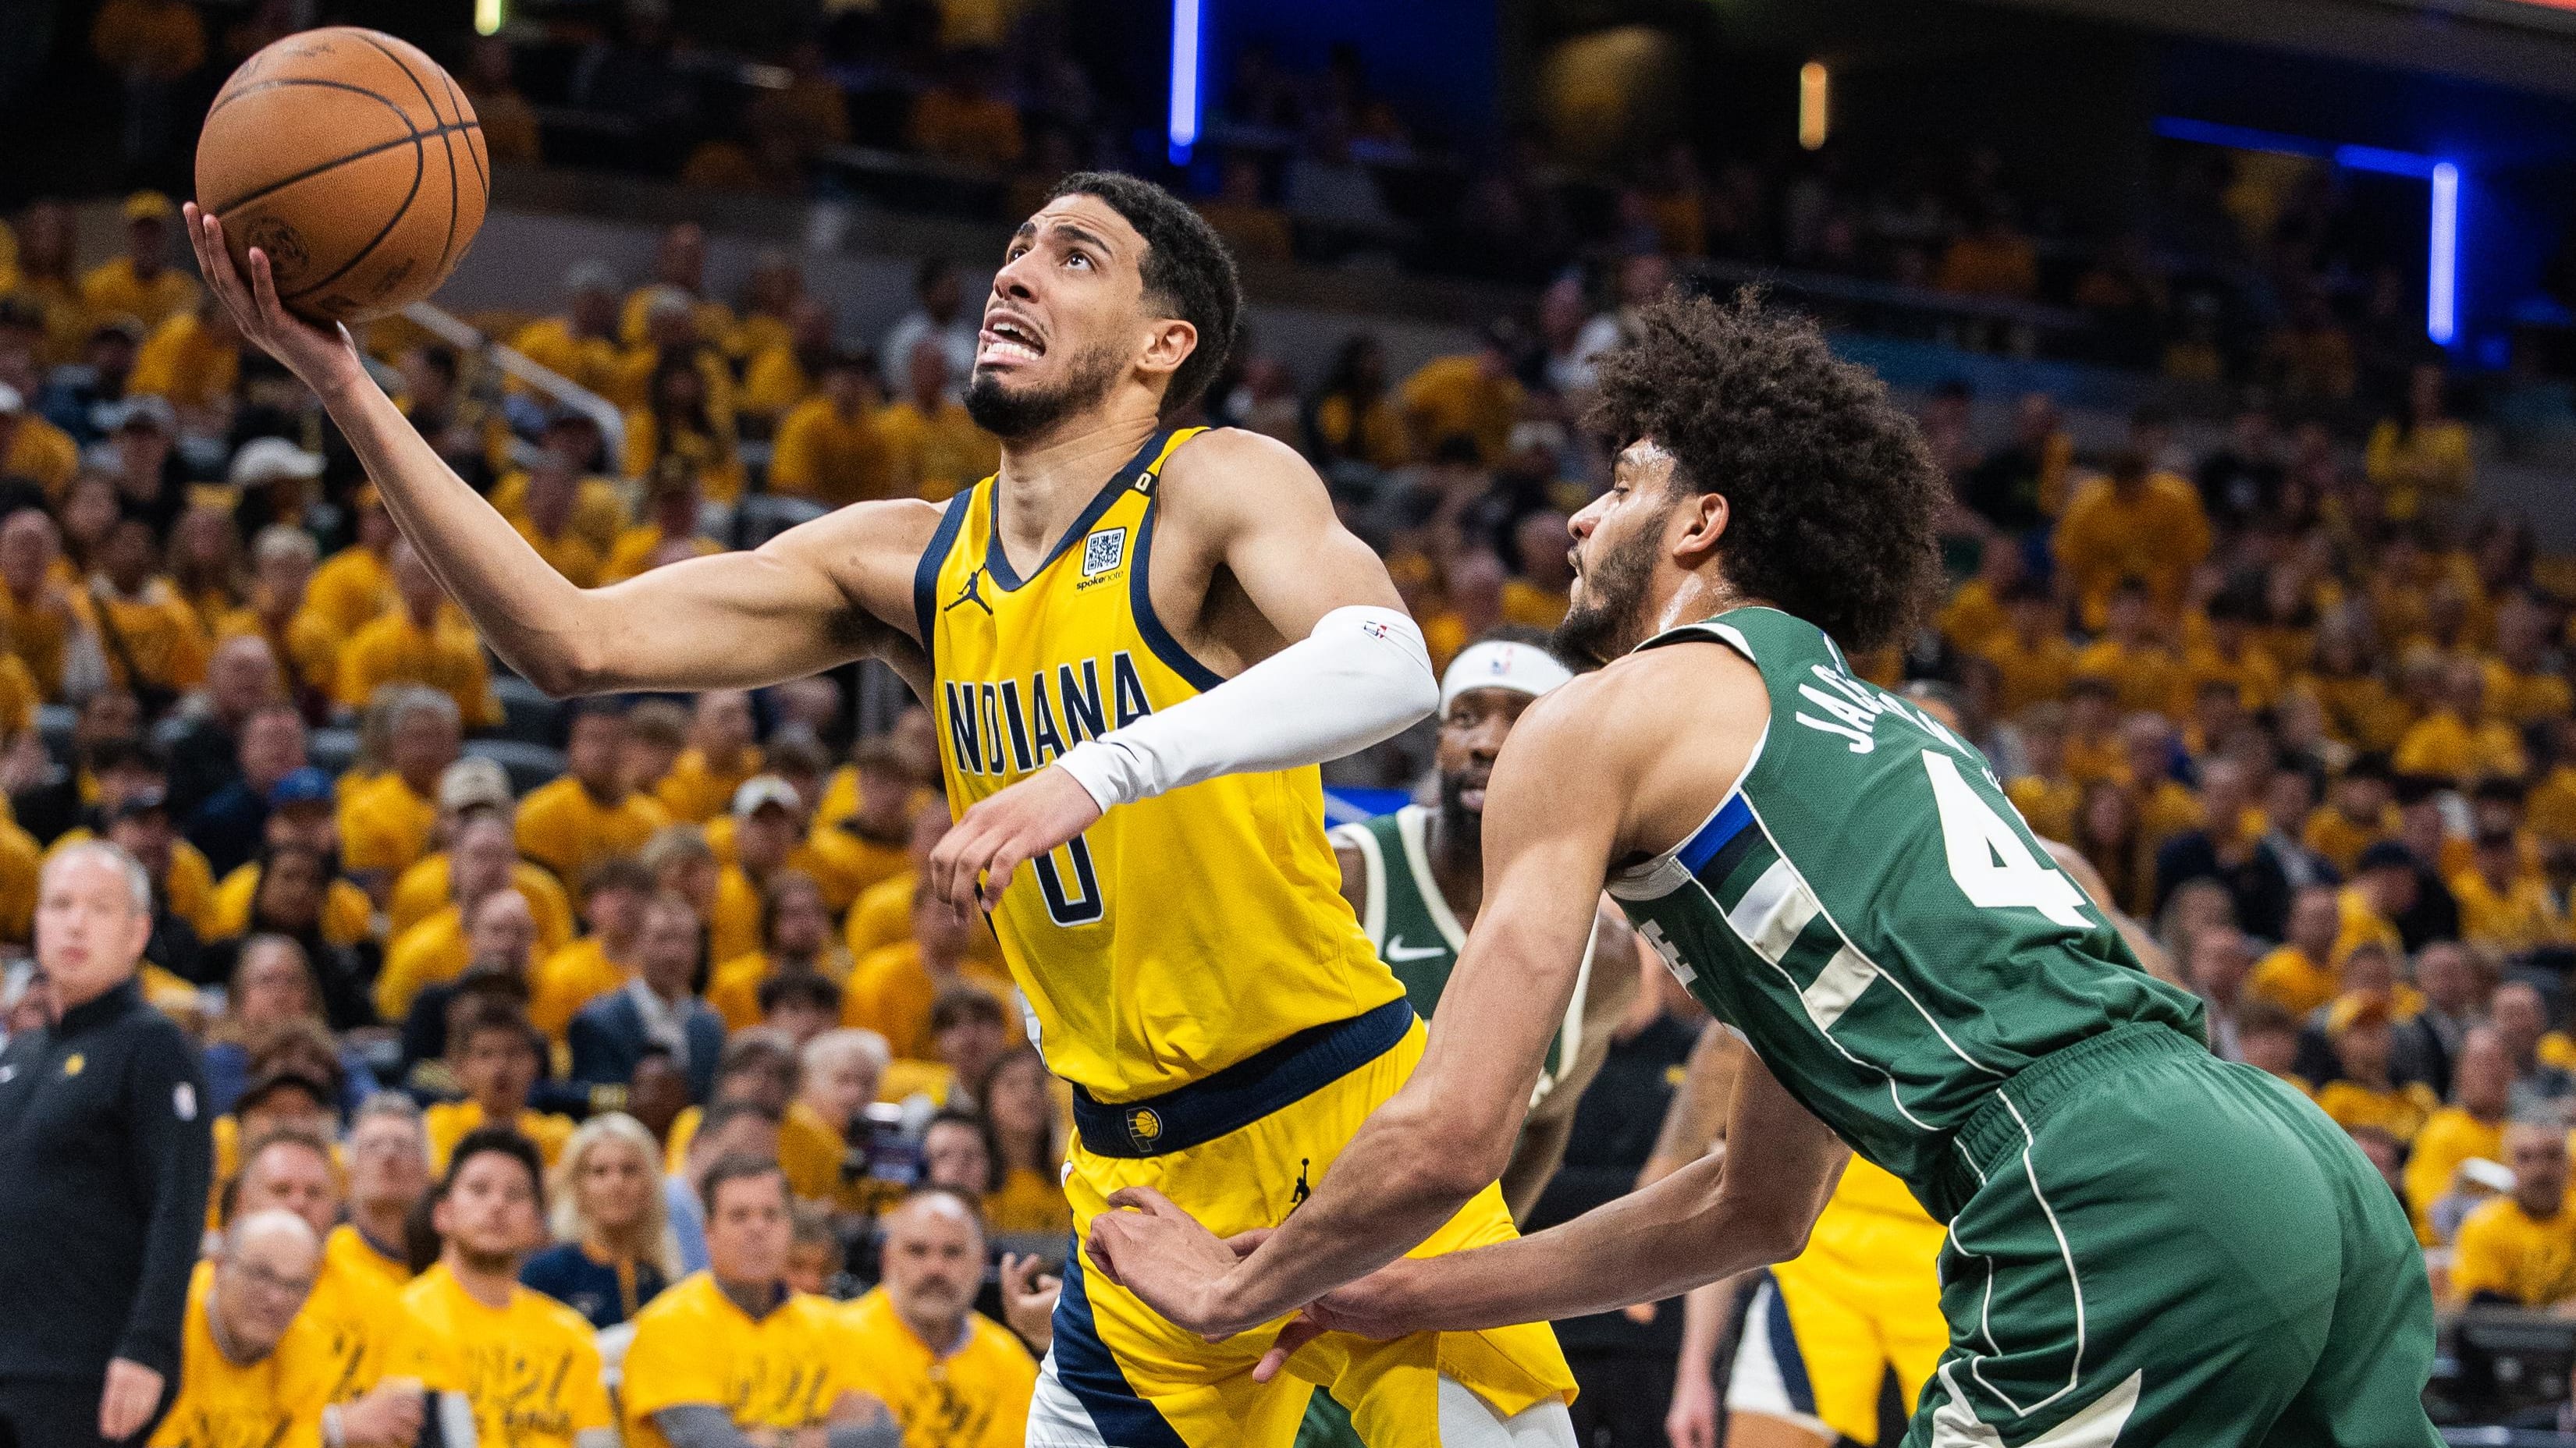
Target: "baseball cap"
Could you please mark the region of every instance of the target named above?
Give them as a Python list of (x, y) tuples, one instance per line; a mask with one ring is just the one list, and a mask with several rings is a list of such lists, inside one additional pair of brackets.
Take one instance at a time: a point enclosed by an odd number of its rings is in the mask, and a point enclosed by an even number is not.
[(305, 766), (292, 771), (278, 780), (270, 789), (267, 802), (273, 810), (299, 804), (332, 802), (334, 798), (334, 786), (328, 775), (317, 767)]
[(234, 457), (227, 476), (229, 484), (237, 489), (257, 486), (279, 478), (311, 479), (321, 474), (325, 460), (317, 453), (310, 452), (281, 437), (259, 437), (244, 443)]
[(115, 805), (109, 813), (109, 822), (120, 822), (153, 813), (167, 813), (167, 791), (159, 786), (146, 786), (136, 790)]
[(792, 814), (801, 809), (801, 800), (796, 790), (783, 778), (774, 774), (761, 774), (748, 780), (738, 788), (733, 797), (731, 811), (736, 818), (747, 818), (766, 805), (777, 805)]
[(107, 421), (106, 431), (120, 432), (139, 425), (152, 427), (165, 434), (175, 434), (178, 428), (175, 411), (167, 400), (157, 395), (145, 394), (132, 397), (113, 409)]
[(122, 206), (122, 215), (127, 222), (147, 220), (169, 221), (175, 214), (175, 207), (166, 195), (154, 190), (142, 190), (129, 194)]
[(478, 806), (508, 811), (515, 802), (506, 773), (496, 761), (479, 756), (466, 756), (449, 765), (440, 778), (437, 802), (441, 810), (456, 814)]

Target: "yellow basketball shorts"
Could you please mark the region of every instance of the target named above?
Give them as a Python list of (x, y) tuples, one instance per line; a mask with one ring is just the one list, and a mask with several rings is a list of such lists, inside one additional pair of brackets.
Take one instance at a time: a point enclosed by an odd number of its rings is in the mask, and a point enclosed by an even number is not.
[(1804, 1254), (1771, 1269), (1755, 1287), (1728, 1387), (1729, 1410), (1789, 1420), (1828, 1438), (1838, 1435), (1866, 1446), (1878, 1443), (1884, 1375), (1893, 1372), (1902, 1413), (1909, 1415), (1951, 1336), (1941, 1310), (1937, 1258), (1946, 1234), (1938, 1224), (1838, 1206), (1820, 1219)]
[[(1356, 1018), (1307, 1031), (1209, 1079), (1143, 1103), (1105, 1104), (1077, 1095), (1078, 1138), (1065, 1175), (1077, 1229), (1054, 1322), (1054, 1340), (1027, 1439), (1033, 1448), (1074, 1448), (1103, 1443), (1143, 1448), (1290, 1448), (1317, 1384), (1343, 1404), (1371, 1448), (1438, 1448), (1439, 1379), (1449, 1377), (1505, 1417), (1552, 1398), (1571, 1400), (1575, 1382), (1547, 1324), (1423, 1335), (1382, 1343), (1331, 1333), (1301, 1349), (1272, 1384), (1255, 1384), (1248, 1375), (1287, 1319), (1214, 1345), (1174, 1326), (1120, 1288), (1084, 1268), (1079, 1243), (1111, 1192), (1141, 1184), (1161, 1191), (1220, 1236), (1278, 1224), (1319, 1185), (1368, 1114), (1400, 1087), (1422, 1055), (1426, 1031), (1402, 998)], [(1516, 1233), (1498, 1188), (1490, 1185), (1411, 1255), (1425, 1256), (1508, 1240)]]

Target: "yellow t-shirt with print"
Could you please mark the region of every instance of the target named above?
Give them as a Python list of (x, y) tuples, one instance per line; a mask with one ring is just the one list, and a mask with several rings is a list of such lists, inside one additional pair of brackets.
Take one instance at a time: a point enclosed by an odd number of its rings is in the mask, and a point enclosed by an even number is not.
[(324, 1331), (300, 1313), (267, 1356), (247, 1364), (235, 1363), (217, 1347), (207, 1312), (215, 1268), (201, 1262), (191, 1276), (181, 1332), (179, 1377), (170, 1406), (149, 1441), (150, 1448), (320, 1448), (322, 1409), (330, 1404), (331, 1363)]
[(2576, 1296), (2576, 1194), (2548, 1218), (2534, 1218), (2510, 1195), (2489, 1202), (2472, 1211), (2460, 1226), (2449, 1281), (2455, 1300), (2463, 1305), (2481, 1293), (2498, 1295), (2530, 1308), (2548, 1308)]
[(898, 1315), (882, 1287), (841, 1308), (850, 1333), (849, 1353), (858, 1385), (885, 1403), (901, 1426), (907, 1448), (1016, 1448), (1023, 1440), (1038, 1364), (1008, 1330), (970, 1311), (959, 1343), (936, 1350), (920, 1341)]
[(621, 1387), (629, 1448), (670, 1448), (653, 1418), (661, 1410), (694, 1404), (722, 1408), (738, 1430), (783, 1432), (823, 1424), (837, 1400), (856, 1386), (852, 1376), (860, 1354), (850, 1351), (839, 1305), (825, 1298), (794, 1293), (756, 1321), (733, 1303), (703, 1270), (673, 1285), (638, 1313), (623, 1366)]
[(615, 1426), (592, 1326), (570, 1307), (533, 1290), (513, 1289), (506, 1307), (495, 1309), (474, 1298), (442, 1263), (429, 1268), (402, 1293), (433, 1345), (424, 1381), (435, 1390), (463, 1393), (472, 1408), (477, 1442), (517, 1448), (570, 1448), (579, 1433)]

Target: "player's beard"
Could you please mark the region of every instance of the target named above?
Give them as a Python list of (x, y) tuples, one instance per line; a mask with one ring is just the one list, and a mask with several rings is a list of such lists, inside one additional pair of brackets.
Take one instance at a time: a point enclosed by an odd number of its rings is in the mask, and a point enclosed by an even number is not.
[(962, 398), (965, 409), (976, 425), (1007, 443), (1037, 436), (1065, 419), (1099, 405), (1114, 384), (1123, 363), (1117, 347), (1101, 345), (1076, 353), (1063, 381), (1052, 387), (1039, 386), (1014, 389), (1004, 384), (1000, 373), (976, 369)]
[(1640, 619), (1653, 577), (1656, 550), (1662, 537), (1667, 510), (1634, 531), (1627, 540), (1601, 551), (1582, 567), (1582, 594), (1555, 630), (1552, 643), (1559, 654), (1605, 663), (1639, 642)]
[(1438, 782), (1438, 803), (1444, 837), (1454, 848), (1463, 850), (1467, 859), (1479, 857), (1481, 841), (1481, 812), (1467, 807), (1461, 797), (1469, 784), (1464, 776), (1443, 773)]

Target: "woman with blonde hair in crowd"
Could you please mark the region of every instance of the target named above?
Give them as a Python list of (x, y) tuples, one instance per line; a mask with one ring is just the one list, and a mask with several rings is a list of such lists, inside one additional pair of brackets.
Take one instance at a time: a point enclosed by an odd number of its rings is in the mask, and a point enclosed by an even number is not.
[(529, 1258), (520, 1271), (521, 1283), (573, 1307), (600, 1330), (628, 1321), (679, 1275), (676, 1244), (666, 1222), (658, 1148), (649, 1131), (628, 1114), (610, 1113), (587, 1120), (570, 1138), (550, 1182), (554, 1244)]
[(999, 1234), (1060, 1234), (1071, 1230), (1071, 1211), (1061, 1185), (1060, 1119), (1048, 1084), (1051, 1078), (1037, 1050), (1023, 1046), (1004, 1055), (989, 1072), (979, 1092), (995, 1153), (995, 1188), (984, 1201), (989, 1230)]

